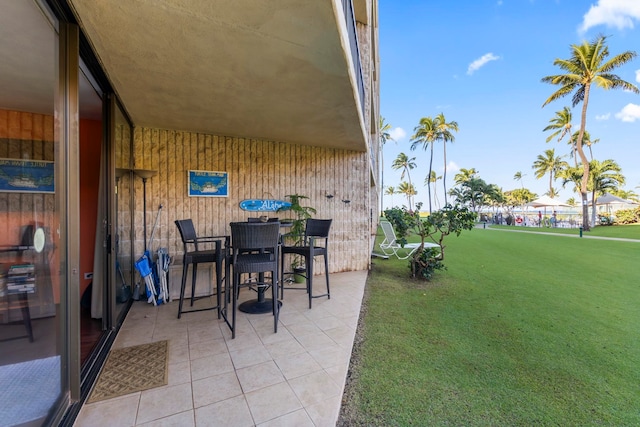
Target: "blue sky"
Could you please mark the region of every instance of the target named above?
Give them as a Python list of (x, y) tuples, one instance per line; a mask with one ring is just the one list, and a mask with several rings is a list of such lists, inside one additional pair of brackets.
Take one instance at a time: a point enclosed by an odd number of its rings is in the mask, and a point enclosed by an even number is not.
[[(453, 186), (453, 178), (460, 168), (475, 168), (486, 182), (496, 184), (505, 191), (520, 188), (520, 183), (512, 178), (518, 170), (524, 174), (523, 185), (541, 196), (548, 190), (548, 179), (535, 179), (532, 163), (547, 149), (555, 148), (557, 155), (569, 154), (570, 148), (566, 141), (545, 143), (548, 134), (542, 131), (564, 106), (571, 106), (571, 97), (565, 97), (542, 108), (542, 104), (559, 87), (541, 82), (541, 77), (562, 73), (553, 63), (556, 58), (570, 58), (570, 45), (592, 40), (599, 34), (606, 35), (611, 56), (630, 50), (640, 52), (640, 0), (379, 0), (381, 114), (392, 127), (392, 134), (398, 143), (388, 142), (384, 149), (384, 186), (398, 186), (401, 173), (389, 167), (400, 152), (416, 158), (417, 168), (411, 171), (411, 178), (418, 191), (415, 201), (428, 202), (427, 190), (423, 183), (428, 171), (428, 153), (421, 148), (410, 152), (410, 138), (421, 117), (433, 117), (442, 112), (448, 121), (458, 121), (459, 129), (454, 143), (447, 145), (447, 190)], [(607, 91), (596, 87), (591, 93), (588, 107), (587, 128), (593, 139), (601, 139), (593, 148), (594, 159), (613, 159), (621, 166), (627, 182), (624, 188), (640, 193), (640, 95), (620, 90)], [(640, 56), (615, 71), (618, 76), (640, 87)], [(444, 169), (442, 145), (435, 145), (434, 170), (441, 176)], [(563, 190), (559, 181), (555, 184), (562, 200), (579, 196), (568, 186)], [(385, 206), (405, 204), (406, 200), (401, 195), (385, 196)], [(580, 104), (573, 111), (573, 128), (579, 130)], [(437, 193), (442, 201), (442, 183), (438, 181)]]

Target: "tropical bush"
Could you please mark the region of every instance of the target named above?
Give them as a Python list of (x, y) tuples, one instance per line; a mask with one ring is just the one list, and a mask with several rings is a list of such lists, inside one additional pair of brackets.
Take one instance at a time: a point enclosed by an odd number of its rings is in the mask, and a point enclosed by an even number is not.
[[(473, 228), (478, 215), (464, 206), (448, 204), (440, 210), (433, 212), (426, 218), (421, 218), (419, 213), (422, 203), (417, 203), (415, 211), (408, 210), (407, 207), (386, 209), (384, 213), (385, 218), (391, 222), (395, 229), (399, 244), (403, 245), (407, 243), (407, 237), (412, 234), (421, 238), (421, 245), (410, 259), (411, 276), (429, 280), (436, 270), (444, 269), (445, 246), (444, 239), (451, 234), (459, 235), (465, 229), (469, 230)], [(424, 248), (426, 239), (439, 245), (441, 250), (437, 251), (432, 248)]]
[(619, 224), (631, 224), (640, 222), (640, 207), (634, 209), (630, 209), (618, 210), (615, 214), (616, 218), (615, 222)]

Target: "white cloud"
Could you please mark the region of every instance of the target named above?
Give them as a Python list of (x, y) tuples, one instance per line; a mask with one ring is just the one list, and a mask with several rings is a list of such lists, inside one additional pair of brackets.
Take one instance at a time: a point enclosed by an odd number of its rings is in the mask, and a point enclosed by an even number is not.
[(640, 82), (640, 70), (636, 70), (635, 74), (635, 78), (637, 82)]
[(605, 25), (608, 27), (614, 27), (620, 30), (627, 28), (633, 29), (635, 20), (640, 21), (640, 2), (637, 0), (598, 0), (597, 4), (591, 6), (588, 12), (584, 15), (582, 23), (578, 31), (582, 33), (593, 27), (600, 25)]
[(455, 162), (451, 161), (448, 162), (446, 170), (447, 170), (447, 173), (454, 173), (459, 171), (460, 169), (460, 168)]
[(629, 103), (619, 112), (615, 114), (616, 118), (624, 122), (635, 122), (636, 120), (640, 120), (640, 105)]
[(500, 57), (495, 55), (492, 53), (487, 53), (478, 59), (474, 60), (469, 66), (467, 72), (468, 76), (472, 74), (486, 64), (491, 61), (500, 59)]
[(394, 141), (399, 141), (404, 138), (406, 134), (405, 130), (399, 127), (395, 127), (397, 128), (392, 129), (389, 133), (391, 137)]
[(611, 115), (611, 113), (605, 113), (607, 114), (597, 115), (596, 115), (595, 119), (598, 121), (605, 121), (609, 119)]

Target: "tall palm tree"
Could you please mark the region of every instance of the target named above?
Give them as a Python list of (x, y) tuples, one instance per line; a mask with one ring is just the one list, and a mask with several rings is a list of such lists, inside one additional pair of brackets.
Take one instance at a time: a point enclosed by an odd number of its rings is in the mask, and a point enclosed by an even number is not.
[[(379, 138), (380, 148), (379, 146), (381, 163), (380, 169), (381, 173), (381, 189), (384, 189), (384, 158), (383, 149), (385, 145), (388, 141), (395, 141), (392, 137), (390, 133), (391, 129), (391, 125), (385, 121), (384, 117), (380, 116), (379, 121)], [(384, 194), (383, 192), (380, 198), (381, 208), (381, 213), (384, 209), (384, 202), (383, 198)]]
[(471, 180), (472, 179), (477, 178), (478, 172), (475, 168), (465, 169), (466, 168), (461, 168), (459, 172), (454, 177), (454, 182), (458, 185), (460, 185)]
[(596, 210), (596, 198), (608, 191), (615, 190), (621, 185), (625, 183), (625, 178), (621, 173), (621, 167), (614, 160), (608, 159), (601, 162), (596, 160), (590, 161), (590, 174), (588, 188), (591, 192), (592, 202), (592, 224), (595, 224)]
[(413, 196), (417, 195), (417, 192), (414, 187), (413, 184), (406, 182), (401, 182), (399, 186), (398, 187), (397, 193), (402, 194), (404, 194), (407, 198), (409, 206), (409, 209), (411, 212), (412, 208), (412, 200)]
[(555, 156), (555, 149), (547, 149), (543, 155), (538, 155), (532, 166), (534, 170), (536, 179), (542, 179), (548, 172), (549, 176), (549, 189), (548, 194), (551, 198), (557, 192), (553, 188), (553, 183), (555, 180), (557, 175), (560, 171), (568, 166), (566, 162), (562, 160), (562, 156)]
[[(429, 164), (429, 169), (427, 177), (431, 176), (432, 171), (433, 153), (433, 149), (437, 134), (437, 125), (431, 117), (424, 117), (419, 120), (419, 125), (414, 128), (414, 133), (411, 138), (411, 150), (415, 150), (420, 144), (426, 152), (429, 147), (430, 151)], [(429, 212), (432, 213), (431, 189), (430, 185), (428, 185), (428, 192)]]
[(572, 102), (573, 108), (582, 102), (581, 120), (579, 133), (576, 143), (576, 148), (582, 162), (583, 172), (580, 189), (582, 199), (583, 217), (583, 229), (590, 230), (588, 215), (587, 194), (587, 188), (589, 177), (589, 163), (583, 150), (583, 138), (586, 125), (586, 118), (590, 91), (593, 84), (606, 90), (611, 89), (622, 89), (639, 94), (640, 90), (635, 85), (624, 80), (611, 72), (615, 69), (634, 59), (638, 55), (633, 51), (626, 51), (609, 59), (609, 50), (606, 44), (606, 36), (601, 35), (591, 42), (586, 41), (579, 45), (570, 45), (571, 55), (569, 59), (555, 59), (554, 64), (567, 73), (543, 77), (542, 82), (559, 85), (559, 89), (555, 92), (543, 103), (543, 107), (549, 103), (573, 93)]
[(524, 189), (523, 183), (522, 180), (525, 175), (526, 177), (526, 174), (524, 174), (520, 171), (517, 171), (514, 175), (514, 180), (519, 181), (520, 181), (522, 189)]
[(443, 113), (441, 113), (436, 116), (435, 120), (437, 124), (436, 128), (437, 130), (437, 135), (436, 139), (443, 143), (444, 164), (443, 181), (445, 204), (448, 205), (447, 198), (446, 179), (447, 165), (446, 144), (449, 142), (453, 143), (455, 141), (455, 137), (452, 132), (459, 132), (458, 123), (454, 121), (447, 122)]
[[(415, 157), (410, 158), (404, 153), (399, 153), (397, 157), (392, 164), (392, 168), (395, 170), (402, 170), (401, 177), (402, 180), (407, 176), (409, 186), (413, 188), (410, 176), (410, 170), (416, 168)], [(411, 198), (409, 198), (409, 209), (412, 210)]]

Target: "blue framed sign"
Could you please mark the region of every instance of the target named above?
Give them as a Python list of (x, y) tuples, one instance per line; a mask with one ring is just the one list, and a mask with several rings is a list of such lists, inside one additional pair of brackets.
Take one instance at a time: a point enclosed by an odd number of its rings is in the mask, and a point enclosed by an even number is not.
[(54, 162), (41, 160), (28, 160), (0, 158), (0, 192), (7, 192), (34, 193), (54, 193)]
[(188, 197), (228, 197), (228, 172), (190, 170), (188, 173)]

